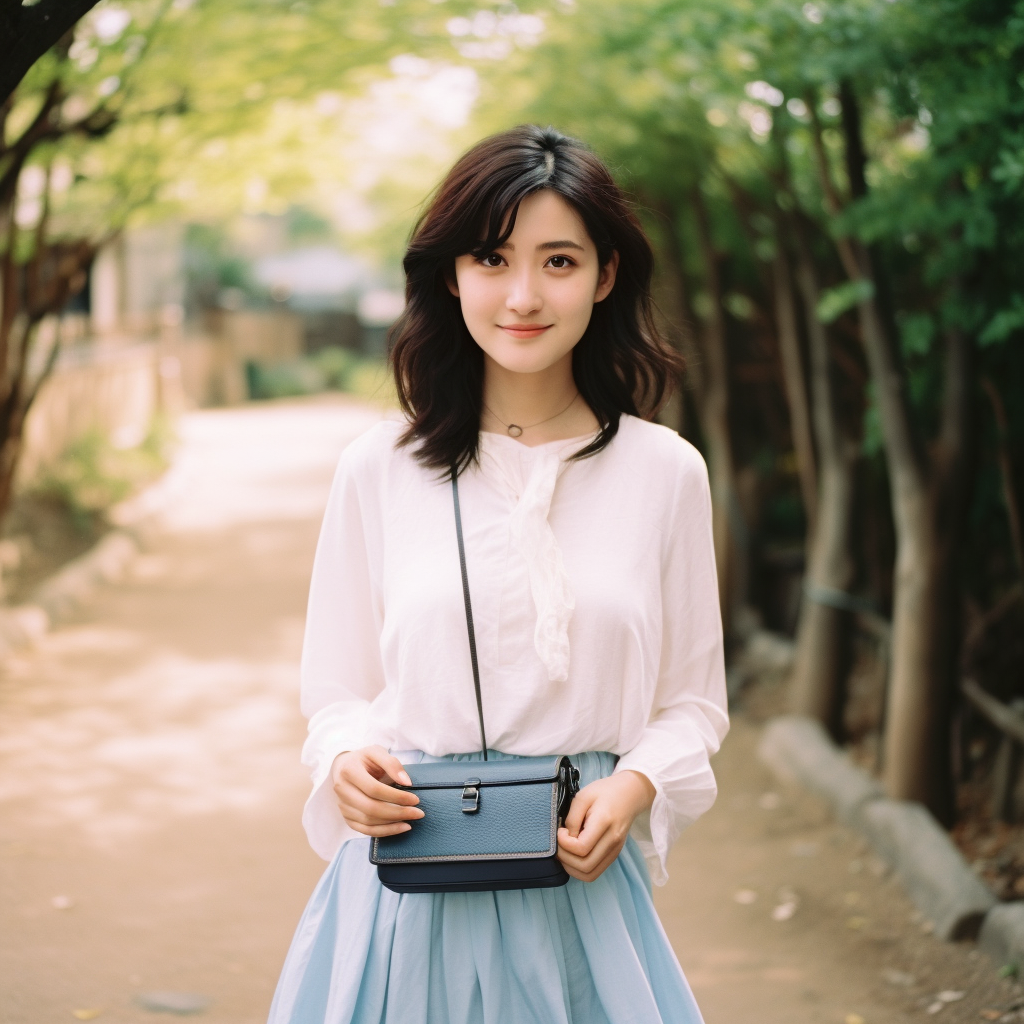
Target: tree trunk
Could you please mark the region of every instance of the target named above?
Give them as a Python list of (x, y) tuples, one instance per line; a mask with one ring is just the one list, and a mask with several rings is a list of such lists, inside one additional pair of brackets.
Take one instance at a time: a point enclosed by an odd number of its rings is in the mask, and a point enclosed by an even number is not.
[(847, 593), (855, 576), (852, 556), (855, 446), (844, 432), (833, 384), (833, 369), (826, 330), (817, 315), (819, 288), (814, 264), (806, 241), (798, 224), (793, 232), (797, 243), (797, 279), (803, 301), (809, 344), (813, 421), (818, 453), (818, 514), (809, 536), (803, 600), (798, 624), (794, 670), (789, 688), (792, 710), (820, 721), (837, 739), (841, 738), (842, 719), (851, 630), (850, 612), (842, 608), (839, 596)]
[[(897, 544), (890, 672), (884, 750), (886, 791), (891, 798), (922, 801), (941, 821), (949, 822), (953, 811), (950, 766), (949, 723), (956, 669), (954, 557), (962, 527), (972, 386), (969, 342), (956, 330), (947, 336), (943, 422), (934, 474), (930, 472), (913, 420), (893, 325), (881, 307), (882, 286), (871, 251), (855, 238), (837, 236), (834, 242), (850, 281), (870, 284), (870, 291), (858, 304), (862, 338), (875, 387), (890, 481)], [(851, 88), (843, 93), (848, 176), (857, 188), (864, 180), (859, 111)], [(818, 120), (812, 107), (812, 139), (822, 187), (830, 212), (838, 215), (844, 206), (832, 178)]]
[(897, 528), (898, 545), (894, 600), (892, 660), (885, 745), (887, 791), (896, 798), (924, 801), (942, 822), (950, 823), (954, 815), (949, 728), (958, 677), (960, 635), (957, 562), (970, 494), (970, 453), (974, 432), (973, 400), (974, 374), (972, 344), (959, 330), (950, 330), (946, 337), (942, 418), (929, 485), (924, 495), (901, 496)]
[(663, 257), (660, 261), (660, 283), (663, 289), (658, 304), (664, 303), (663, 311), (670, 327), (672, 342), (682, 355), (685, 363), (683, 389), (695, 393), (698, 404), (703, 394), (704, 378), (699, 345), (695, 330), (696, 319), (689, 286), (686, 277), (684, 256), (679, 237), (679, 213), (669, 202), (656, 200), (649, 203), (659, 211), (665, 223)]
[(983, 377), (981, 382), (991, 404), (996, 427), (998, 460), (1004, 501), (1006, 507), (1007, 521), (1015, 563), (1020, 575), (1024, 580), (1024, 533), (1022, 529), (1020, 509), (1015, 483), (1013, 461), (1010, 449), (1008, 423), (1004, 404), (998, 389), (989, 377)]
[(703, 384), (699, 406), (702, 430), (707, 447), (712, 505), (712, 521), (721, 613), (725, 635), (729, 637), (734, 613), (745, 600), (745, 574), (747, 547), (746, 529), (738, 497), (729, 423), (729, 391), (724, 298), (719, 270), (718, 255), (714, 248), (707, 208), (699, 189), (693, 189), (691, 199), (698, 242), (705, 271), (709, 305), (709, 313), (701, 333), (702, 376)]
[(802, 498), (806, 515), (808, 534), (812, 533), (817, 514), (818, 496), (817, 473), (808, 398), (797, 321), (797, 315), (788, 255), (782, 246), (781, 239), (773, 261), (773, 277), (774, 307), (781, 358), (785, 391), (790, 413), (790, 420)]

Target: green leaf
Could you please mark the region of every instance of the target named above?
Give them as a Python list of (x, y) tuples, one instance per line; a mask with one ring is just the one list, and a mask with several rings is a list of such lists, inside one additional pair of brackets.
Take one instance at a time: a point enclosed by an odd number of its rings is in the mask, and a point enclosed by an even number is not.
[(861, 302), (871, 299), (874, 294), (874, 287), (872, 282), (865, 279), (857, 281), (848, 282), (823, 292), (819, 300), (816, 311), (819, 320), (823, 323), (831, 323), (844, 313)]
[(935, 323), (931, 316), (920, 313), (907, 315), (901, 318), (899, 326), (902, 351), (909, 356), (928, 356), (935, 333)]
[(1024, 297), (1020, 293), (1013, 295), (1010, 306), (999, 311), (991, 318), (979, 337), (979, 345), (986, 346), (1005, 341), (1009, 336), (1018, 331), (1024, 330)]

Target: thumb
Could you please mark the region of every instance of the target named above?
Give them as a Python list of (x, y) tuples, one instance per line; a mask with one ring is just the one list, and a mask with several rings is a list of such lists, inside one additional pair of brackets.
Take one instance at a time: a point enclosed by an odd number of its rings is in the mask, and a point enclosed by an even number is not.
[(398, 759), (386, 751), (383, 747), (373, 748), (367, 752), (369, 759), (381, 769), (389, 777), (394, 781), (405, 786), (411, 786), (413, 782)]
[(571, 804), (569, 812), (565, 820), (565, 827), (571, 837), (577, 838), (582, 829), (587, 814), (595, 799), (595, 794), (586, 787), (577, 793)]

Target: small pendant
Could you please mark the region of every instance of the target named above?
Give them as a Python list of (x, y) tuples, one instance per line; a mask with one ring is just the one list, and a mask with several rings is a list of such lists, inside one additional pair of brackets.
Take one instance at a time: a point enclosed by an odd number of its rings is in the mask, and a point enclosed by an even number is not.
[(515, 423), (507, 425), (507, 431), (510, 436), (517, 438), (521, 436), (523, 432), (523, 428)]

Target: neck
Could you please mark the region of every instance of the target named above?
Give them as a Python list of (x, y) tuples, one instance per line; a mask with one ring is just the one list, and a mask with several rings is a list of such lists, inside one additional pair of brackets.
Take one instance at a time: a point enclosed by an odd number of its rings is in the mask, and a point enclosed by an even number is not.
[(583, 399), (575, 399), (578, 392), (572, 373), (571, 351), (556, 364), (542, 371), (531, 373), (519, 373), (505, 369), (485, 354), (482, 429), (498, 433), (506, 433), (509, 424), (518, 424), (524, 428), (519, 440), (528, 445), (578, 436), (596, 430), (597, 420)]

